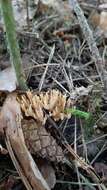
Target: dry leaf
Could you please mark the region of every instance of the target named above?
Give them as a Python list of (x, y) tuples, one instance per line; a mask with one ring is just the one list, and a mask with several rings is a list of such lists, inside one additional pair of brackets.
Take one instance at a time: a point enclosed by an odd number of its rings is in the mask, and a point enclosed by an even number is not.
[(100, 21), (99, 26), (104, 32), (105, 33), (107, 34), (107, 11), (102, 11), (100, 17)]
[(96, 162), (94, 165), (94, 167), (97, 173), (101, 174), (107, 181), (107, 165), (104, 163)]
[(26, 3), (24, 1), (20, 0), (16, 1), (18, 0), (14, 0), (12, 1), (14, 14), (15, 15), (15, 19), (17, 24), (20, 28), (24, 26), (26, 26)]
[(103, 4), (99, 6), (99, 8), (101, 11), (99, 14), (97, 11), (93, 11), (90, 16), (90, 20), (94, 27), (97, 28), (95, 27), (99, 28), (104, 36), (107, 37), (107, 10), (105, 10), (105, 7), (107, 9), (107, 4)]
[(13, 69), (13, 68), (10, 67), (0, 72), (0, 91), (7, 91), (11, 92), (15, 90), (16, 88), (16, 84), (17, 82), (15, 73)]
[(46, 162), (46, 160), (41, 159), (43, 160), (39, 160), (37, 164), (43, 176), (47, 182), (50, 188), (53, 189), (56, 183), (56, 178), (55, 171), (52, 166), (49, 162)]
[(4, 155), (5, 155), (9, 152), (4, 148), (3, 147), (0, 143), (0, 153)]

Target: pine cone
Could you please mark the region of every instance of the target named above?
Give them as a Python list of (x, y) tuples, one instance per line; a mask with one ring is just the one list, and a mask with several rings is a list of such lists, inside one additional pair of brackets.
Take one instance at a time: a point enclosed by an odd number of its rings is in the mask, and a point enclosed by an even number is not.
[(38, 124), (35, 120), (31, 119), (32, 120), (23, 120), (22, 123), (22, 127), (25, 139), (25, 141), (29, 151), (33, 154), (34, 154), (39, 157), (45, 158), (51, 161), (58, 161), (58, 162), (62, 161), (64, 156), (63, 153), (62, 148), (57, 144), (55, 139), (51, 136), (51, 134), (47, 132), (44, 126), (39, 123)]
[(44, 110), (48, 112), (49, 116), (53, 118), (55, 121), (62, 120), (66, 117), (68, 118), (72, 115), (71, 114), (65, 113), (66, 108), (68, 108), (74, 103), (59, 91), (57, 90), (50, 90), (50, 91), (38, 93), (35, 94), (30, 91), (24, 94), (18, 96), (17, 98), (22, 110), (22, 115), (33, 119), (27, 120), (23, 119), (22, 124), (22, 126), (26, 143), (26, 144), (28, 148), (31, 153), (41, 157), (46, 158), (51, 161), (62, 161), (64, 156), (63, 153), (62, 148), (57, 144), (56, 140), (52, 137), (50, 133), (48, 133), (44, 126), (45, 123), (47, 119), (47, 116)]

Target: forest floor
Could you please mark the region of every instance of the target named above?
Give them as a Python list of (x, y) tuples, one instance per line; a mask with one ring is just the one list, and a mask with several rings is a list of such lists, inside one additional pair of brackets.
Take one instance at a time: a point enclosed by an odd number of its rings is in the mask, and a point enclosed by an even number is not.
[[(65, 138), (67, 142), (73, 148), (77, 155), (89, 165), (93, 167), (100, 178), (100, 180), (105, 186), (105, 190), (107, 187), (107, 114), (107, 103), (104, 97), (104, 87), (102, 83), (100, 74), (97, 69), (96, 63), (94, 61), (86, 40), (82, 32), (80, 25), (76, 16), (70, 8), (68, 1), (62, 1), (59, 4), (55, 1), (54, 5), (45, 4), (41, 1), (36, 7), (33, 17), (30, 19), (28, 16), (25, 26), (17, 26), (17, 32), (23, 65), (24, 71), (26, 75), (27, 83), (30, 89), (36, 92), (39, 91), (45, 91), (55, 89), (59, 90), (73, 101), (75, 109), (79, 110), (85, 113), (89, 113), (90, 117), (86, 119), (80, 115), (72, 115), (70, 119), (63, 119), (62, 121), (54, 122), (55, 126), (54, 125), (50, 127), (51, 135), (55, 136), (59, 144), (63, 144)], [(60, 188), (62, 190), (72, 190), (76, 189), (83, 190), (94, 190), (101, 189), (83, 169), (73, 160), (71, 165), (64, 163), (51, 163), (56, 175), (56, 183), (53, 189), (56, 190)], [(100, 54), (105, 62), (105, 67), (106, 69), (107, 53), (107, 41), (106, 37), (107, 33), (107, 15), (106, 15), (103, 27), (100, 25), (101, 13), (102, 10), (99, 11), (99, 2), (95, 1), (81, 1), (79, 2), (92, 32)], [(0, 154), (0, 190), (21, 190), (25, 188), (18, 175), (8, 154)], [(0, 73), (9, 66), (9, 54), (5, 37), (5, 33), (1, 24), (0, 29)], [(63, 151), (69, 156), (69, 151), (62, 146)], [(0, 144), (5, 147), (4, 141), (1, 137)], [(2, 106), (3, 102), (2, 98), (0, 98), (0, 106)], [(55, 127), (56, 127), (60, 135), (56, 134)]]

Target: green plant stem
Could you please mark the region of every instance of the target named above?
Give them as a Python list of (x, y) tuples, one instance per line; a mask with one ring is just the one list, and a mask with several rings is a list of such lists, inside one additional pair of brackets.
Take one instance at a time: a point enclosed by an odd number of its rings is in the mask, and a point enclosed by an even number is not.
[(4, 22), (6, 33), (8, 43), (8, 47), (9, 49), (11, 62), (16, 74), (17, 81), (18, 85), (21, 90), (28, 90), (24, 76), (23, 70), (22, 68), (22, 64), (20, 52), (19, 47), (17, 40), (16, 32), (15, 27), (15, 22), (13, 13), (12, 2), (11, 0), (1, 0), (1, 8), (4, 21)]
[(72, 115), (82, 117), (80, 118), (85, 118), (87, 121), (91, 116), (91, 114), (90, 113), (78, 110), (78, 109), (69, 108), (65, 111), (68, 113), (71, 113)]

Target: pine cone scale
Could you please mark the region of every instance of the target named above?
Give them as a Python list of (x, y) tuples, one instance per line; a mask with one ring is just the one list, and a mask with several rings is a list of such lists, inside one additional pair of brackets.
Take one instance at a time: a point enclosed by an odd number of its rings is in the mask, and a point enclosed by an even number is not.
[(62, 149), (56, 142), (56, 140), (52, 137), (50, 133), (47, 132), (44, 126), (40, 126), (41, 124), (36, 122), (36, 121), (32, 119), (30, 120), (23, 120), (22, 123), (22, 127), (25, 139), (26, 144), (28, 148), (31, 153), (36, 155), (37, 156), (41, 156), (39, 157), (45, 158), (51, 161), (62, 161), (63, 157), (64, 157)]

